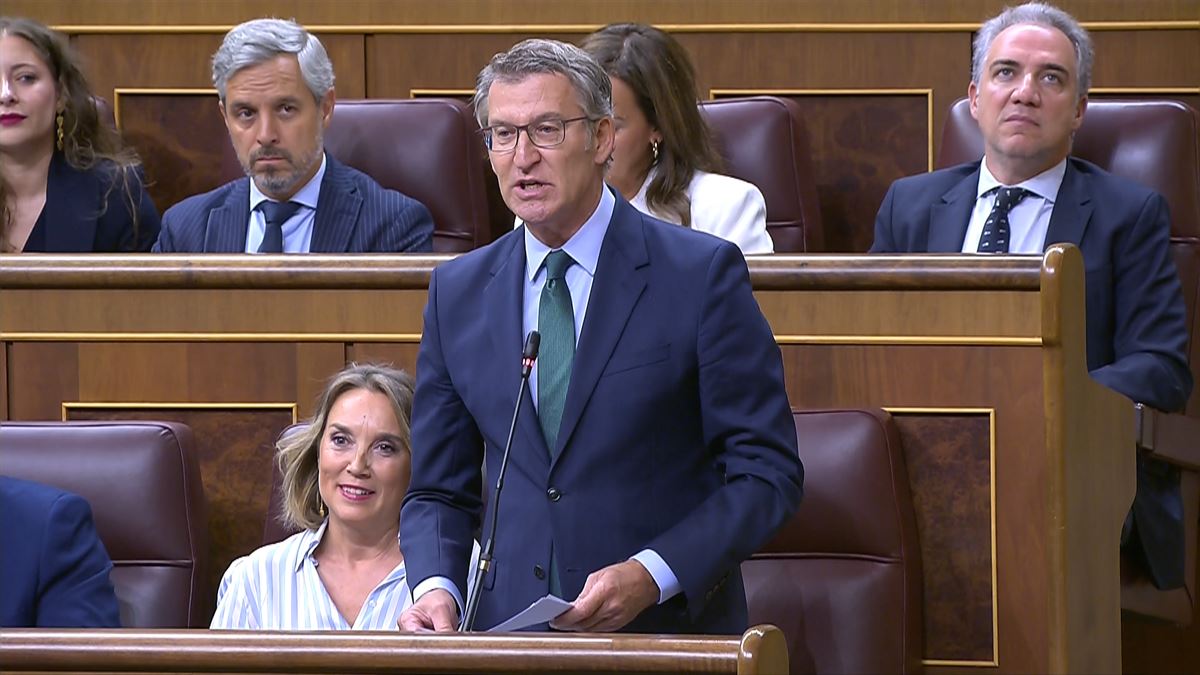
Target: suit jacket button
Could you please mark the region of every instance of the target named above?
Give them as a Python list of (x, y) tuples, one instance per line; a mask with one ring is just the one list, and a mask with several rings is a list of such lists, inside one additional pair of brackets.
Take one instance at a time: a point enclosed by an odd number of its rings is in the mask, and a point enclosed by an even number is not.
[(547, 496), (552, 502), (556, 502), (560, 500), (563, 493), (558, 489), (554, 487), (552, 487), (547, 490)]
[(543, 580), (546, 575), (543, 567), (539, 565), (535, 565), (533, 569), (534, 576), (539, 580)]

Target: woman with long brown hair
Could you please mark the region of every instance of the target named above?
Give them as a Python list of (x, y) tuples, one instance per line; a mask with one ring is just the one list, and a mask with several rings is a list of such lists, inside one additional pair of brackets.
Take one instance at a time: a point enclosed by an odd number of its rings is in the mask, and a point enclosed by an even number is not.
[(144, 190), (138, 158), (115, 130), (103, 123), (75, 55), (64, 37), (34, 20), (0, 16), (0, 252), (92, 252), (149, 251), (159, 231), (159, 215)]
[(766, 230), (765, 201), (760, 191), (753, 184), (720, 174), (722, 163), (708, 128), (698, 110), (694, 70), (686, 51), (675, 39), (657, 28), (640, 24), (612, 24), (588, 36), (581, 45), (611, 76), (617, 146), (605, 181), (640, 210), (663, 220), (720, 236), (738, 245), (744, 253), (773, 253), (773, 243)]

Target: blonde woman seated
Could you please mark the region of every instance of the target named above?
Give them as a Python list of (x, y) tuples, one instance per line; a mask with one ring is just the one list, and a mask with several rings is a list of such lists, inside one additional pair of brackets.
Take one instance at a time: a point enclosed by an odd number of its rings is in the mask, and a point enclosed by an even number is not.
[(279, 439), (276, 456), (283, 474), (284, 520), (302, 530), (281, 542), (265, 546), (233, 562), (222, 580), (212, 629), (322, 630), (326, 629), (395, 630), (400, 612), (412, 603), (398, 538), (400, 510), (411, 476), (410, 420), (414, 382), (407, 373), (383, 366), (353, 364), (331, 378), (319, 400), (314, 420)]

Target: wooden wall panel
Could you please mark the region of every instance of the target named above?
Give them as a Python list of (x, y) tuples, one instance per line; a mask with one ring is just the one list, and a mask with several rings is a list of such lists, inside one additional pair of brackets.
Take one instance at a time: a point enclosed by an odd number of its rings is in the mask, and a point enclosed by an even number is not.
[(418, 342), (410, 343), (355, 343), (347, 346), (347, 360), (361, 363), (383, 363), (402, 369), (415, 376), (417, 357), (419, 346)]
[[(458, 0), (436, 3), (419, 0), (209, 0), (203, 3), (172, 0), (105, 0), (101, 2), (80, 2), (76, 0), (5, 0), (5, 13), (30, 16), (55, 24), (211, 24), (226, 25), (261, 16), (287, 16), (302, 22), (338, 25), (507, 24), (583, 23), (597, 25), (617, 21), (636, 21), (656, 23), (742, 22), (977, 22), (996, 11), (1001, 4), (995, 0), (968, 0), (925, 2), (918, 0), (860, 0), (853, 2), (762, 0), (659, 0), (650, 4), (641, 0), (570, 1), (532, 0)], [(1196, 0), (1059, 0), (1057, 4), (1083, 21), (1149, 20), (1154, 19), (1195, 20)]]
[(229, 180), (243, 174), (221, 116), (216, 93), (195, 92), (157, 93), (117, 92), (118, 125), (127, 142), (135, 148), (144, 162), (145, 174), (149, 180), (148, 191), (160, 213), (186, 197), (211, 190)]
[(8, 398), (8, 369), (7, 365), (8, 357), (8, 353), (12, 343), (6, 342), (0, 342), (0, 421), (2, 421), (10, 419), (9, 415)]

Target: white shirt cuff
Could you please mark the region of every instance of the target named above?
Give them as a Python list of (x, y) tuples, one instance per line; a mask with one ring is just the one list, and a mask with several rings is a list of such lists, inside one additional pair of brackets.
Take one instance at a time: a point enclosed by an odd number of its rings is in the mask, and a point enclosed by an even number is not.
[(662, 557), (656, 552), (650, 549), (644, 549), (630, 558), (642, 564), (650, 574), (660, 590), (659, 604), (665, 602), (682, 591), (680, 584), (676, 576)]
[(422, 596), (430, 591), (437, 589), (441, 589), (445, 590), (451, 594), (456, 603), (459, 617), (463, 616), (462, 615), (464, 604), (461, 594), (454, 583), (448, 578), (441, 576), (434, 576), (426, 579), (416, 586), (412, 591), (412, 595), (414, 603)]

